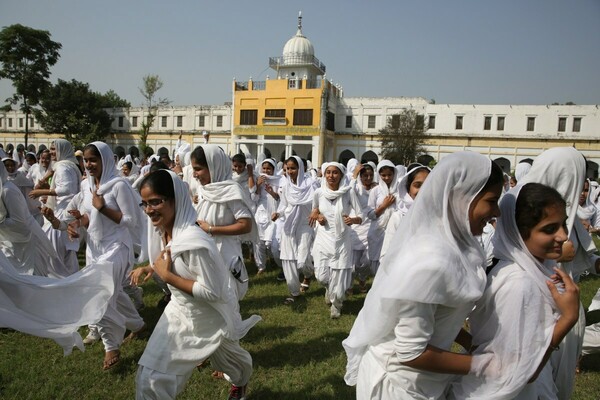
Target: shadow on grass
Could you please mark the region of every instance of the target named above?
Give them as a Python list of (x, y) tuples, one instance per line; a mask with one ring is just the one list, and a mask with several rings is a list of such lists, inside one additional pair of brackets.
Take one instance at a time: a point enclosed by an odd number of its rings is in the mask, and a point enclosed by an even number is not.
[(270, 344), (267, 348), (260, 350), (254, 350), (252, 354), (255, 364), (259, 365), (263, 368), (280, 368), (287, 365), (292, 366), (301, 366), (310, 364), (336, 357), (343, 351), (341, 343), (348, 335), (346, 331), (334, 331), (318, 337), (298, 343), (289, 343)]
[[(322, 400), (347, 399), (355, 398), (355, 389), (346, 385), (342, 378), (337, 375), (329, 375), (322, 379), (303, 382), (303, 388), (293, 391), (287, 389), (284, 391), (278, 391), (263, 387), (254, 388), (250, 387), (249, 398), (266, 400), (273, 399), (299, 400), (316, 399)], [(330, 388), (334, 394), (325, 393), (321, 390), (314, 388)]]

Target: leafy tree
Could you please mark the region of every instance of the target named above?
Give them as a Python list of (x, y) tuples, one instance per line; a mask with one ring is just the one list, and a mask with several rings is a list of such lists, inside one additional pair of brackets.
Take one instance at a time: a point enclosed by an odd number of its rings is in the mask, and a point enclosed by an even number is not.
[(100, 95), (101, 102), (102, 108), (127, 108), (131, 107), (131, 103), (126, 100), (121, 98), (115, 91), (111, 89), (111, 90), (107, 91), (104, 95)]
[(154, 121), (156, 117), (156, 113), (159, 107), (168, 105), (171, 102), (165, 98), (156, 98), (156, 93), (163, 87), (163, 83), (158, 75), (147, 75), (143, 77), (143, 88), (139, 88), (140, 92), (144, 98), (148, 113), (146, 119), (142, 121), (140, 135), (140, 142), (139, 147), (142, 153), (144, 153), (147, 145), (147, 138)]
[(41, 111), (36, 111), (36, 117), (44, 129), (48, 132), (64, 134), (66, 139), (70, 141), (75, 147), (81, 148), (86, 144), (96, 140), (103, 140), (110, 131), (112, 120), (109, 114), (103, 109), (105, 105), (103, 95), (91, 91), (88, 84), (74, 80), (64, 81), (59, 79), (57, 84), (48, 88), (40, 102)]
[(425, 132), (427, 128), (424, 123), (424, 117), (413, 110), (406, 110), (399, 114), (392, 115), (388, 120), (387, 126), (379, 131), (382, 138), (382, 156), (396, 164), (408, 165), (416, 160), (418, 156), (426, 153), (425, 149), (423, 145), (426, 139)]
[(0, 78), (10, 79), (15, 89), (14, 95), (7, 100), (12, 106), (20, 102), (20, 109), (26, 114), (25, 123), (25, 134), (24, 141), (27, 148), (29, 131), (29, 117), (33, 110), (32, 107), (38, 104), (44, 91), (50, 84), (48, 79), (50, 74), (49, 67), (55, 65), (59, 58), (59, 50), (63, 47), (60, 43), (52, 41), (48, 31), (34, 29), (19, 24), (15, 24), (4, 28), (0, 32), (0, 62), (3, 66), (0, 70)]

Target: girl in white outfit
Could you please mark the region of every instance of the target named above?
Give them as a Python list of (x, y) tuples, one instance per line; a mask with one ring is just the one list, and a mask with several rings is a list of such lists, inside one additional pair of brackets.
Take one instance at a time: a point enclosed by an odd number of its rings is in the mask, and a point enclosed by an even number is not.
[(227, 267), (234, 279), (238, 300), (243, 299), (248, 289), (248, 274), (243, 259), (241, 244), (247, 237), (251, 240), (257, 231), (251, 210), (252, 204), (249, 192), (231, 179), (232, 173), (231, 161), (221, 148), (216, 145), (207, 144), (196, 147), (191, 156), (191, 164), (194, 170), (194, 175), (199, 183), (198, 187), (199, 201), (196, 207), (198, 214), (198, 224), (204, 231), (213, 237)]
[[(340, 317), (342, 306), (346, 291), (352, 286), (352, 239), (350, 225), (362, 223), (362, 212), (360, 204), (354, 191), (347, 183), (345, 166), (336, 162), (323, 164), (324, 175), (321, 187), (315, 191), (312, 204), (313, 210), (310, 219), (311, 225), (316, 225), (316, 233), (312, 252), (316, 277), (319, 282), (326, 287), (325, 299), (327, 304), (331, 304), (330, 317), (335, 319)], [(355, 216), (349, 216), (353, 212)]]
[(474, 357), (492, 356), (494, 360), (490, 364), (495, 371), (493, 376), (471, 375), (462, 376), (453, 385), (451, 399), (518, 399), (523, 400), (558, 399), (552, 375), (552, 368), (548, 361), (567, 333), (579, 319), (579, 302), (578, 289), (566, 272), (557, 268), (555, 260), (562, 255), (562, 244), (567, 240), (565, 202), (555, 189), (536, 183), (529, 183), (512, 188), (502, 199), (500, 205), (502, 215), (498, 220), (493, 240), (495, 257), (500, 260), (489, 273), (486, 290), (469, 318), (471, 330)]
[[(229, 399), (242, 399), (245, 395), (245, 389), (252, 372), (252, 357), (239, 345), (239, 341), (261, 317), (254, 316), (242, 322), (238, 309), (236, 294), (229, 284), (230, 276), (217, 247), (211, 237), (196, 224), (196, 212), (190, 199), (187, 187), (173, 172), (160, 170), (152, 173), (141, 183), (142, 204), (149, 218), (149, 249), (153, 270), (170, 286), (172, 298), (157, 324), (140, 360), (136, 381), (136, 398), (162, 400), (175, 398), (183, 389), (199, 362), (210, 357), (213, 366), (224, 372), (233, 385)], [(150, 267), (136, 269), (132, 278), (135, 284)]]
[(444, 399), (453, 374), (486, 373), (485, 362), (478, 362), (469, 355), (449, 352), (456, 337), (468, 349), (464, 333), (458, 337), (465, 319), (484, 291), (486, 278), (482, 264), (484, 257), (483, 251), (475, 236), (481, 234), (488, 220), (499, 215), (498, 202), (502, 189), (502, 170), (484, 156), (469, 152), (457, 152), (442, 159), (426, 180), (414, 204), (401, 222), (394, 239), (394, 247), (376, 275), (373, 285), (347, 339), (343, 343), (348, 359), (345, 379), (348, 385), (357, 385), (357, 399)]
[(310, 264), (310, 255), (314, 238), (314, 230), (309, 224), (309, 220), (315, 187), (315, 183), (312, 179), (305, 176), (303, 160), (296, 156), (292, 156), (286, 162), (286, 182), (282, 187), (279, 207), (277, 211), (272, 217), (273, 222), (283, 216), (284, 223), (281, 235), (281, 256), (283, 270), (289, 291), (291, 296), (285, 299), (284, 303), (291, 305), (300, 294), (301, 288), (299, 277), (301, 271), (304, 275), (304, 285), (308, 286), (309, 279), (313, 274), (313, 269)]
[[(60, 220), (68, 219), (67, 206), (71, 199), (80, 191), (81, 173), (70, 142), (63, 139), (57, 139), (50, 145), (50, 152), (53, 162), (52, 166), (53, 174), (49, 189), (35, 189), (30, 192), (29, 197), (36, 198), (43, 196), (48, 196), (46, 206), (51, 209), (56, 217)], [(80, 243), (77, 238), (69, 238), (67, 232), (52, 228), (51, 223), (46, 223), (43, 228), (63, 263), (65, 269), (58, 271), (49, 271), (58, 276), (67, 276), (78, 271), (79, 267), (77, 255)]]

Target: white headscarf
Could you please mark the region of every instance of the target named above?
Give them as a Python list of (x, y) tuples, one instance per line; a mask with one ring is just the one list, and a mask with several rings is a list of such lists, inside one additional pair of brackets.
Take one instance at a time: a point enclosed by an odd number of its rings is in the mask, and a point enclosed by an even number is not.
[(270, 185), (273, 185), (278, 186), (281, 179), (281, 175), (279, 174), (279, 170), (277, 164), (274, 159), (270, 158), (266, 158), (258, 165), (257, 165), (256, 169), (260, 169), (262, 168), (262, 164), (267, 163), (274, 167), (273, 168), (274, 173), (271, 175), (266, 174), (259, 171), (258, 172), (259, 175), (265, 177), (267, 181)]
[(482, 296), (486, 281), (485, 272), (482, 266), (485, 256), (482, 248), (471, 232), (468, 213), (471, 203), (489, 179), (492, 165), (490, 160), (479, 154), (470, 152), (457, 152), (442, 159), (425, 181), (413, 206), (402, 220), (393, 238), (395, 244), (381, 264), (371, 289), (348, 337), (343, 343), (348, 359), (346, 381), (350, 386), (355, 384), (361, 358), (369, 345), (377, 343), (392, 332), (398, 321), (396, 309), (397, 300), (403, 300), (454, 307), (473, 302)]
[[(17, 169), (15, 168), (14, 172), (10, 173), (6, 172), (8, 175), (8, 180), (12, 182), (18, 187), (28, 187), (33, 188), (34, 185), (32, 180), (27, 177), (26, 173), (21, 168)], [(6, 157), (0, 160), (3, 165), (6, 160), (15, 161), (11, 158)], [(26, 164), (28, 163), (23, 163)]]
[[(243, 322), (237, 308), (237, 299), (233, 291), (228, 285), (229, 280), (228, 271), (224, 264), (223, 259), (214, 242), (196, 223), (197, 214), (192, 204), (189, 194), (187, 185), (171, 171), (166, 171), (170, 176), (173, 184), (175, 197), (175, 217), (170, 245), (172, 259), (174, 260), (179, 257), (185, 252), (200, 249), (207, 249), (211, 260), (218, 266), (212, 271), (216, 274), (222, 274), (223, 286), (219, 292), (223, 293), (224, 297), (209, 304), (216, 309), (225, 321), (227, 326), (224, 336), (232, 340), (238, 340), (245, 336), (249, 329), (262, 319), (255, 314)], [(160, 231), (148, 222), (148, 244), (151, 266), (165, 246), (162, 240)], [(154, 173), (165, 173), (160, 170)]]
[(346, 173), (347, 179), (349, 180), (353, 179), (353, 175), (357, 165), (359, 164), (358, 160), (355, 158), (350, 158), (352, 159), (348, 160), (346, 168), (347, 172)]
[[(51, 164), (51, 169), (57, 173), (59, 169), (63, 168), (75, 171), (78, 177), (81, 178), (81, 172), (79, 168), (79, 163), (74, 154), (71, 143), (64, 139), (57, 139), (53, 142), (56, 153), (56, 161)], [(56, 196), (48, 196), (47, 207), (56, 211)], [(56, 188), (55, 179), (52, 179), (49, 189), (53, 190)]]
[[(348, 185), (348, 179), (346, 175), (346, 169), (341, 163), (335, 162), (330, 162), (322, 164), (323, 179), (322, 177), (321, 191), (324, 197), (332, 202), (338, 199), (350, 190), (352, 187)], [(347, 226), (344, 222), (343, 213), (343, 201), (337, 201), (336, 204), (334, 224), (337, 236), (336, 240), (342, 237), (344, 232), (347, 228)], [(332, 166), (338, 168), (341, 174), (341, 179), (337, 190), (332, 190), (327, 183), (325, 176), (325, 172), (327, 168)]]
[[(355, 187), (358, 194), (360, 196), (368, 195), (368, 191), (364, 186), (360, 177), (360, 172), (359, 175), (356, 180), (356, 185)], [(377, 179), (376, 166), (374, 162), (370, 161), (362, 165), (367, 165), (371, 167), (373, 171), (373, 185), (371, 189), (376, 186), (377, 186)]]
[[(495, 363), (499, 369), (492, 378), (477, 377), (472, 375), (460, 377), (460, 383), (455, 388), (459, 394), (458, 398), (476, 398), (513, 399), (523, 389), (540, 364), (551, 341), (555, 322), (559, 315), (554, 301), (546, 283), (554, 272), (552, 268), (557, 264), (551, 259), (541, 264), (528, 250), (521, 236), (515, 220), (517, 198), (523, 187), (519, 184), (504, 195), (500, 203), (501, 216), (498, 220), (493, 240), (494, 246), (494, 255), (501, 260), (489, 275), (485, 294), (479, 302), (470, 320), (473, 334), (473, 345), (477, 347), (474, 354), (474, 358), (493, 355)], [(506, 285), (514, 285), (515, 273), (524, 273), (530, 278), (523, 283), (529, 302), (525, 301), (522, 296), (507, 296)], [(501, 288), (505, 295), (496, 295)], [(535, 292), (529, 296), (530, 289)]]
[[(0, 162), (0, 196), (4, 188), (3, 187), (4, 183), (6, 182), (8, 178), (8, 174), (7, 170), (6, 170), (3, 162)], [(1, 196), (0, 197), (0, 223), (4, 222), (5, 219), (7, 215), (7, 211), (4, 203)]]
[(298, 166), (298, 173), (296, 183), (292, 181), (288, 174), (286, 174), (287, 188), (287, 202), (293, 207), (291, 212), (284, 222), (284, 232), (288, 235), (294, 234), (298, 225), (298, 220), (297, 216), (299, 212), (299, 206), (301, 206), (312, 202), (313, 198), (314, 188), (312, 180), (305, 178), (304, 164), (300, 157), (296, 156), (291, 156), (295, 159)]
[(409, 192), (409, 188), (407, 188), (407, 182), (412, 173), (416, 173), (419, 169), (424, 169), (431, 172), (431, 169), (425, 166), (421, 165), (417, 165), (409, 171), (403, 175), (399, 182), (398, 188), (399, 194), (399, 198), (397, 207), (404, 216), (415, 201), (410, 195)]
[(572, 147), (557, 147), (545, 151), (538, 156), (534, 161), (532, 167), (522, 181), (518, 181), (519, 184), (525, 184), (531, 182), (537, 182), (552, 187), (558, 191), (566, 202), (567, 224), (569, 235), (576, 234), (580, 245), (587, 252), (594, 252), (596, 249), (591, 237), (577, 217), (577, 212), (579, 197), (583, 187), (583, 183), (585, 179), (586, 167), (585, 159), (579, 151)]
[(396, 172), (396, 177), (399, 182), (407, 173), (407, 169), (405, 166), (401, 165), (397, 165), (395, 166)]
[(583, 206), (578, 205), (577, 214), (578, 218), (587, 221), (591, 219), (598, 210), (593, 201), (593, 196), (596, 194), (593, 188), (589, 179), (585, 179), (588, 183), (588, 195)]
[(515, 170), (515, 178), (518, 184), (522, 179), (523, 179), (530, 170), (532, 165), (526, 162), (521, 162), (516, 165)]
[[(383, 197), (390, 195), (395, 196), (397, 200), (399, 196), (398, 189), (399, 183), (397, 178), (398, 172), (395, 167), (393, 163), (389, 160), (381, 160), (377, 166), (376, 174), (378, 177), (380, 172), (383, 167), (388, 167), (392, 169), (394, 175), (393, 175), (390, 186), (382, 182), (378, 185), (380, 188)], [(387, 226), (388, 222), (398, 205), (397, 202), (391, 206), (386, 208), (381, 215), (377, 219), (377, 223), (383, 230)]]

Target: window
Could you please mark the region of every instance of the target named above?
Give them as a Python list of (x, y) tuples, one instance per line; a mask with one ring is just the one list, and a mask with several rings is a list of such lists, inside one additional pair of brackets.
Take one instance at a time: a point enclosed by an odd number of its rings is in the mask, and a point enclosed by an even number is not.
[(491, 130), (491, 126), (492, 118), (491, 116), (485, 116), (484, 119), (484, 130)]
[(558, 131), (561, 132), (565, 132), (566, 128), (567, 117), (559, 117), (558, 124)]
[(285, 118), (285, 109), (269, 109), (265, 110), (265, 117), (268, 118)]
[(167, 126), (167, 118), (166, 116), (162, 116), (161, 119), (161, 127), (166, 128)]
[(31, 126), (31, 128), (34, 124), (34, 119), (30, 117), (29, 120), (29, 126)]
[(200, 115), (199, 118), (199, 127), (204, 127), (205, 125), (205, 117), (204, 115)]
[(24, 124), (24, 118), (19, 118), (19, 128), (23, 128)]
[(527, 117), (527, 131), (534, 131), (535, 127), (535, 117)]
[(353, 116), (350, 115), (346, 116), (345, 128), (352, 128), (352, 117)]
[(330, 131), (335, 131), (335, 114), (331, 112), (327, 111), (326, 116), (326, 129)]
[(118, 126), (119, 128), (123, 128), (124, 124), (124, 118), (123, 116), (119, 116), (118, 119)]
[(391, 129), (398, 129), (400, 125), (400, 115), (393, 115), (390, 118)]
[(436, 116), (434, 115), (430, 115), (429, 118), (428, 125), (428, 129), (435, 129)]
[(371, 115), (373, 116), (368, 116), (368, 128), (370, 129), (374, 129), (376, 125), (376, 116), (375, 116)]
[(8, 127), (11, 128), (13, 124), (12, 118), (8, 118)]
[(498, 131), (502, 131), (504, 130), (505, 118), (504, 116), (501, 116), (497, 117), (497, 129)]
[(312, 125), (313, 117), (313, 110), (311, 109), (294, 109), (293, 125), (308, 126)]
[(136, 116), (132, 117), (132, 127), (137, 127), (138, 118), (139, 117)]
[(417, 115), (416, 118), (416, 129), (420, 130), (424, 129), (424, 116), (422, 115)]
[(216, 126), (218, 127), (222, 127), (223, 123), (223, 116), (217, 116), (216, 122)]
[(146, 118), (147, 124), (150, 125), (152, 124), (153, 120), (153, 116), (149, 115)]
[(463, 128), (463, 116), (456, 116), (455, 129), (458, 130), (462, 130)]
[(257, 125), (257, 115), (258, 111), (256, 110), (240, 110), (240, 125)]
[(580, 132), (581, 127), (581, 123), (582, 119), (581, 117), (575, 117), (573, 120), (573, 132)]
[(183, 117), (181, 116), (177, 116), (176, 122), (176, 126), (178, 127), (182, 127), (183, 123)]
[(3, 120), (5, 119), (1, 118), (0, 119), (0, 127), (4, 126), (3, 125)]

